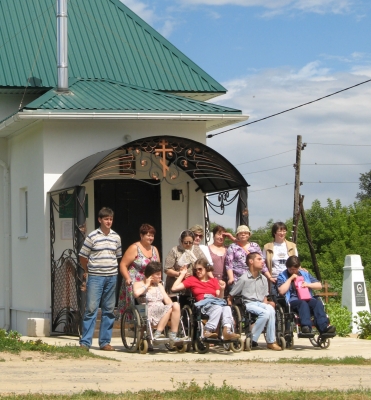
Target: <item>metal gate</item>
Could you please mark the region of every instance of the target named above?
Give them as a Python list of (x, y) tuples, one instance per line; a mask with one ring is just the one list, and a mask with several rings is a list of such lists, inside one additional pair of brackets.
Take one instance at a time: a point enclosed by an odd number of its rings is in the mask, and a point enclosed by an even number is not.
[[(85, 237), (86, 226), (85, 201), (85, 188), (81, 186), (77, 186), (72, 190), (50, 193), (50, 237), (51, 259), (51, 280), (52, 320), (51, 333), (58, 334), (79, 335), (81, 322), (85, 307), (85, 293), (81, 288), (84, 272), (79, 263), (78, 255)], [(64, 249), (59, 256), (55, 254), (56, 224), (55, 214), (58, 214), (58, 219), (62, 214), (71, 216), (71, 240), (65, 243), (69, 245), (69, 248)]]

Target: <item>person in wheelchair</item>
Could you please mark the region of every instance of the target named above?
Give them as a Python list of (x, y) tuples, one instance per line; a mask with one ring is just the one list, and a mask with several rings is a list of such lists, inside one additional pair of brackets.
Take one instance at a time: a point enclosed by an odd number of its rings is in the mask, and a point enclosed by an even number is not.
[(165, 291), (164, 287), (161, 282), (162, 276), (162, 266), (160, 262), (152, 261), (146, 266), (144, 273), (144, 280), (139, 282), (135, 282), (133, 289), (134, 297), (137, 298), (139, 303), (147, 303), (148, 307), (148, 318), (152, 325), (157, 327), (154, 333), (154, 339), (158, 339), (165, 336), (162, 334), (171, 316), (170, 325), (170, 330), (168, 334), (170, 345), (182, 344), (182, 340), (177, 335), (180, 318), (180, 305), (176, 302), (173, 303)]
[(276, 351), (282, 351), (281, 347), (276, 343), (275, 326), (275, 307), (267, 300), (268, 292), (268, 282), (266, 277), (261, 273), (264, 263), (262, 256), (256, 252), (252, 252), (247, 255), (246, 262), (248, 269), (233, 286), (229, 294), (229, 303), (231, 304), (234, 296), (241, 295), (247, 311), (257, 315), (256, 321), (252, 329), (252, 348), (259, 348), (257, 341), (266, 326), (266, 332), (267, 348)]
[[(293, 255), (288, 258), (286, 262), (287, 269), (279, 274), (277, 281), (278, 291), (280, 295), (285, 296), (286, 300), (290, 305), (292, 310), (298, 312), (301, 323), (301, 332), (310, 334), (312, 330), (311, 313), (312, 312), (314, 316), (316, 325), (320, 333), (335, 333), (336, 328), (328, 323), (328, 319), (322, 301), (314, 297), (312, 290), (318, 290), (322, 289), (322, 284), (308, 272), (304, 270), (298, 270), (301, 266), (299, 257)], [(300, 284), (300, 289), (296, 288), (295, 282), (301, 275), (304, 279), (304, 282)], [(308, 288), (307, 295), (301, 294), (301, 288)]]
[(190, 289), (197, 302), (195, 304), (196, 307), (201, 307), (204, 314), (208, 315), (209, 318), (206, 324), (203, 336), (208, 339), (218, 338), (216, 331), (221, 317), (222, 318), (223, 336), (224, 340), (233, 340), (237, 339), (241, 336), (231, 331), (233, 320), (231, 310), (224, 299), (224, 290), (226, 285), (224, 281), (219, 281), (215, 278), (209, 277), (208, 272), (212, 272), (213, 266), (209, 265), (206, 259), (201, 258), (195, 261), (193, 268), (193, 276), (187, 278), (183, 280), (187, 272), (187, 266), (181, 268), (180, 275), (172, 286), (172, 291), (176, 292), (181, 290)]

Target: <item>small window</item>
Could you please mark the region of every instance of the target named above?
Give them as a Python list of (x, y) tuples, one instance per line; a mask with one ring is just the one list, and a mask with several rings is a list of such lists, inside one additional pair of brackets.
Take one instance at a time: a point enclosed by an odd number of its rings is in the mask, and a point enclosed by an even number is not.
[(20, 238), (27, 238), (29, 230), (28, 219), (28, 192), (27, 188), (24, 188), (20, 189)]

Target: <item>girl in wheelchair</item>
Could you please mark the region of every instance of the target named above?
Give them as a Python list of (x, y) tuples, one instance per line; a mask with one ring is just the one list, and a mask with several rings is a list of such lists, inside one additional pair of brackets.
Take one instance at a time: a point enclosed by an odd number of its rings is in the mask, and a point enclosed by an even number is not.
[(142, 281), (134, 283), (133, 292), (135, 297), (139, 303), (147, 303), (148, 307), (148, 318), (152, 325), (157, 327), (154, 333), (154, 339), (164, 338), (163, 331), (167, 325), (170, 318), (170, 330), (168, 334), (170, 346), (182, 344), (182, 340), (177, 335), (180, 319), (180, 307), (178, 302), (173, 303), (172, 301), (165, 291), (163, 284), (161, 283), (162, 275), (162, 266), (160, 262), (151, 261), (146, 267), (144, 273), (145, 279)]
[(202, 336), (207, 339), (219, 338), (216, 332), (221, 317), (222, 320), (223, 331), (222, 334), (224, 340), (238, 340), (240, 335), (232, 332), (233, 319), (230, 307), (225, 304), (224, 296), (225, 282), (209, 277), (208, 272), (213, 270), (212, 266), (208, 264), (207, 259), (201, 258), (195, 261), (193, 269), (193, 275), (183, 280), (187, 272), (187, 266), (183, 267), (180, 271), (180, 275), (174, 283), (172, 287), (172, 291), (176, 292), (181, 290), (190, 289), (197, 302), (194, 306), (198, 307), (202, 307), (202, 312), (208, 316), (209, 318), (205, 325), (205, 329)]

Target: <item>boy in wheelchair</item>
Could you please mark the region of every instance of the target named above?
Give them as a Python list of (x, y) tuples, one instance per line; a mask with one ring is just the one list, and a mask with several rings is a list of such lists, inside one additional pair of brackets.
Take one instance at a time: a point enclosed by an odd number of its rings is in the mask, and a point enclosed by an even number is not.
[(268, 292), (268, 282), (266, 277), (261, 273), (264, 263), (262, 256), (259, 253), (253, 252), (247, 255), (246, 262), (248, 269), (232, 287), (229, 294), (228, 303), (232, 305), (233, 297), (241, 295), (243, 300), (246, 311), (257, 315), (257, 318), (252, 329), (252, 349), (260, 349), (257, 342), (266, 325), (266, 332), (267, 348), (276, 351), (280, 351), (283, 349), (276, 343), (275, 324), (275, 311), (274, 304), (267, 300)]
[[(298, 256), (290, 256), (286, 262), (286, 270), (281, 273), (278, 277), (277, 282), (278, 291), (280, 295), (285, 296), (287, 304), (288, 302), (292, 310), (298, 312), (301, 323), (301, 332), (309, 335), (312, 331), (311, 312), (314, 316), (316, 325), (320, 334), (332, 334), (335, 336), (336, 327), (329, 325), (328, 319), (322, 301), (314, 297), (312, 290), (321, 290), (322, 284), (310, 274), (302, 269), (299, 272), (300, 264), (300, 260)], [(304, 281), (298, 285), (300, 277), (304, 277)], [(297, 285), (294, 284), (296, 280)]]

